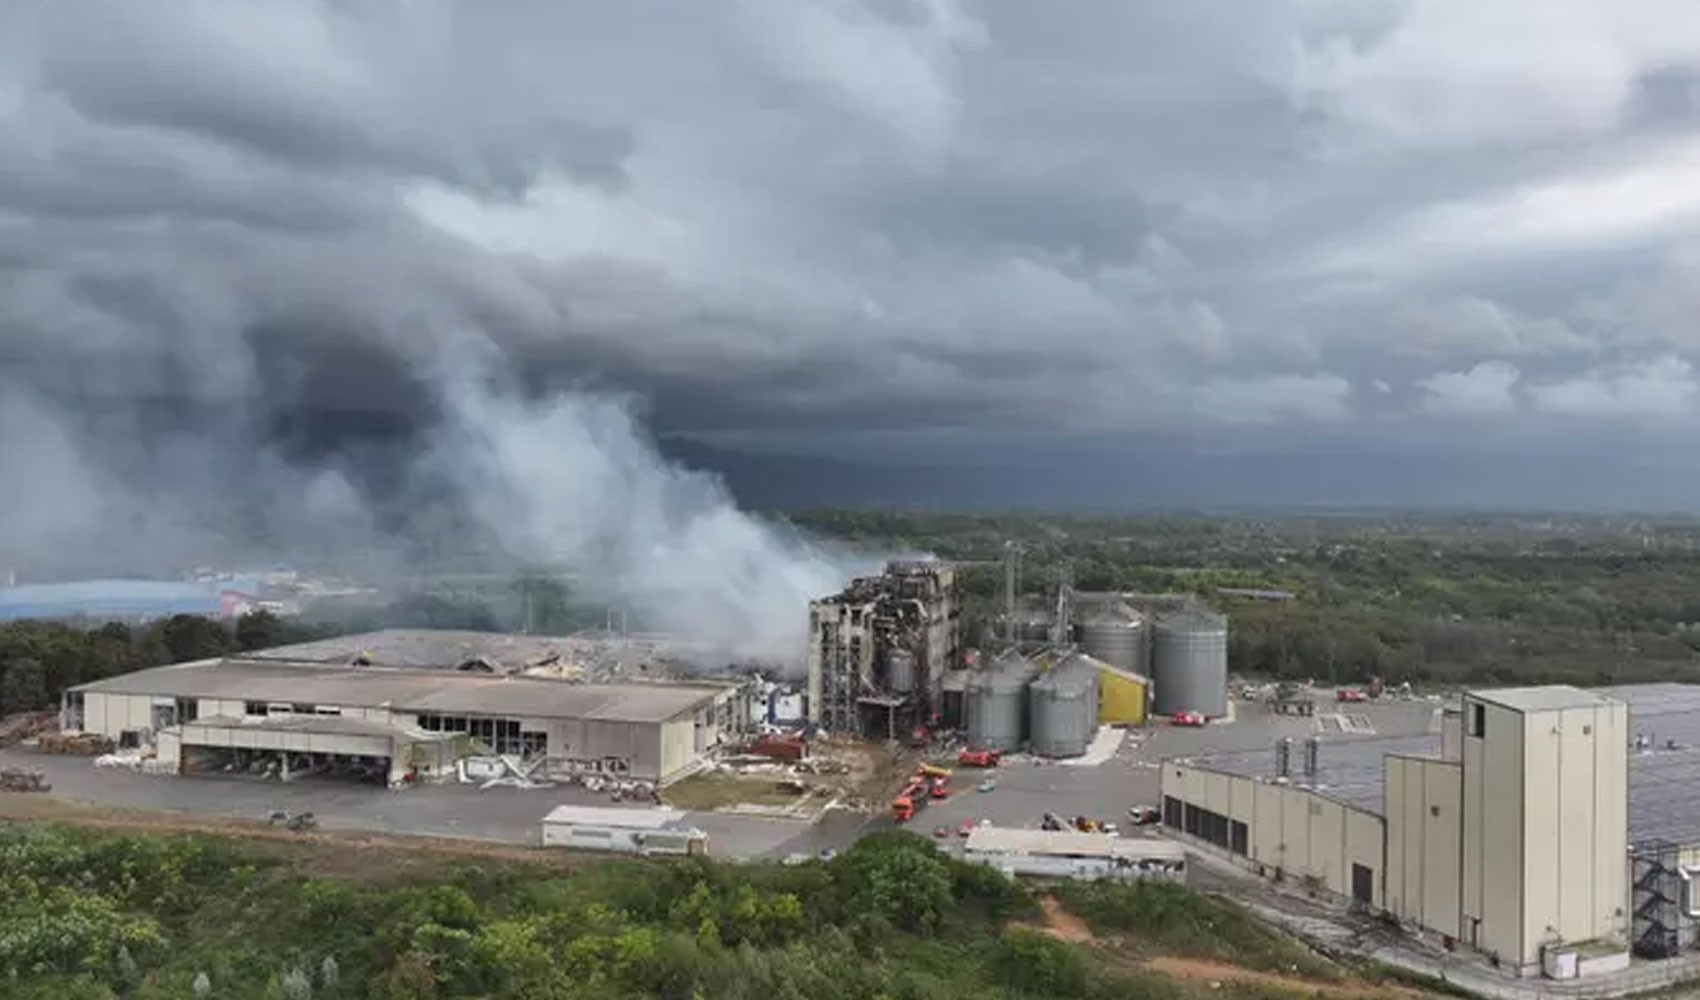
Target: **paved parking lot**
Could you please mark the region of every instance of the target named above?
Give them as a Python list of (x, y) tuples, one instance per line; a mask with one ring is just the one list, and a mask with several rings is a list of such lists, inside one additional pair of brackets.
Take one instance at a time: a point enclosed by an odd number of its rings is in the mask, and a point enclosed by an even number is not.
[[(1159, 804), (1159, 763), (1163, 758), (1268, 748), (1273, 755), (1276, 741), (1289, 736), (1297, 742), (1314, 735), (1326, 741), (1377, 736), (1410, 735), (1436, 731), (1436, 704), (1419, 701), (1391, 701), (1373, 704), (1343, 704), (1319, 701), (1314, 717), (1279, 716), (1261, 703), (1236, 703), (1233, 721), (1198, 728), (1178, 727), (1159, 720), (1143, 731), (1131, 732), (1114, 758), (1096, 767), (1073, 766), (1015, 758), (990, 771), (956, 768), (951, 798), (931, 803), (913, 821), (915, 831), (929, 834), (937, 827), (989, 820), (993, 825), (1036, 828), (1047, 810), (1068, 819), (1083, 815), (1124, 826), (1129, 806)], [(995, 790), (981, 793), (974, 788), (983, 777), (995, 780)], [(1337, 714), (1349, 716), (1344, 730), (1331, 717)]]
[[(529, 790), (448, 785), (394, 791), (310, 779), (285, 785), (248, 778), (146, 776), (119, 769), (95, 769), (89, 759), (0, 750), (0, 765), (44, 770), (56, 797), (120, 808), (181, 811), (239, 819), (261, 819), (273, 810), (312, 811), (325, 828), (467, 838), (517, 844), (537, 844), (541, 817), (558, 804), (607, 804), (606, 797), (571, 788)], [(1068, 818), (1081, 815), (1123, 823), (1130, 805), (1157, 804), (1160, 758), (1271, 746), (1282, 735), (1300, 739), (1327, 729), (1323, 739), (1344, 739), (1320, 717), (1341, 708), (1384, 736), (1434, 731), (1434, 703), (1393, 702), (1373, 705), (1318, 704), (1318, 719), (1274, 716), (1262, 705), (1238, 703), (1234, 722), (1190, 730), (1158, 722), (1142, 732), (1130, 733), (1114, 757), (1095, 767), (1017, 760), (986, 772), (958, 768), (951, 798), (929, 804), (912, 824), (917, 833), (984, 819), (1001, 826), (1036, 827), (1047, 810)], [(867, 831), (893, 826), (889, 815), (830, 811), (818, 823), (716, 813), (690, 813), (691, 822), (709, 833), (712, 854), (733, 859), (775, 858), (847, 847)], [(993, 792), (975, 792), (974, 785), (987, 776), (997, 782)]]
[[(398, 791), (313, 779), (283, 784), (251, 778), (211, 776), (179, 777), (142, 775), (121, 769), (96, 769), (90, 759), (36, 754), (14, 749), (0, 752), (0, 767), (22, 767), (42, 770), (53, 787), (52, 795), (68, 800), (127, 809), (182, 811), (215, 817), (260, 820), (274, 810), (314, 812), (322, 828), (464, 838), (527, 845), (538, 844), (542, 816), (559, 804), (609, 805), (607, 798), (577, 788), (524, 789), (502, 787), (481, 791), (474, 786), (452, 785), (421, 786)], [(745, 859), (766, 856), (806, 833), (810, 825), (796, 821), (695, 812), (690, 820), (709, 834), (712, 853), (731, 858)]]

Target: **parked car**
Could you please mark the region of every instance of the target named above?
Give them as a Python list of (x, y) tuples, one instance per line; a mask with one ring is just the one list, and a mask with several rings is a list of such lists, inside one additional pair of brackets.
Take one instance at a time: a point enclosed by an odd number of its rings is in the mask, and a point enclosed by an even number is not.
[(933, 832), (933, 836), (938, 839), (948, 839), (951, 835), (953, 830), (948, 826), (941, 825), (934, 828)]
[(1174, 713), (1171, 718), (1171, 725), (1187, 727), (1203, 727), (1206, 723), (1206, 718), (1202, 713), (1188, 710)]
[(1130, 823), (1135, 826), (1145, 826), (1157, 824), (1160, 820), (1160, 810), (1154, 805), (1140, 805), (1129, 808), (1128, 815)]

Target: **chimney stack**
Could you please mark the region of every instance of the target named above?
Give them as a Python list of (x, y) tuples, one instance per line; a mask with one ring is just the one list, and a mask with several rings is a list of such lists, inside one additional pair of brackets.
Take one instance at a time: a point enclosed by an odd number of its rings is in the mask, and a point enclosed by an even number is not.
[(1290, 776), (1291, 752), (1292, 738), (1283, 737), (1276, 743), (1276, 777), (1285, 778)]
[(1304, 760), (1304, 773), (1306, 777), (1314, 779), (1318, 771), (1319, 740), (1314, 736), (1307, 739), (1305, 743)]

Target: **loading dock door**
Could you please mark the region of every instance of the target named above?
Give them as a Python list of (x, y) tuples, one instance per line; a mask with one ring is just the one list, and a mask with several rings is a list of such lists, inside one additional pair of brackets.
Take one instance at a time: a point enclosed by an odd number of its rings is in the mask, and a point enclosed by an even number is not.
[(1373, 902), (1374, 876), (1373, 869), (1363, 865), (1354, 863), (1352, 867), (1352, 882), (1351, 891), (1354, 902), (1370, 906)]

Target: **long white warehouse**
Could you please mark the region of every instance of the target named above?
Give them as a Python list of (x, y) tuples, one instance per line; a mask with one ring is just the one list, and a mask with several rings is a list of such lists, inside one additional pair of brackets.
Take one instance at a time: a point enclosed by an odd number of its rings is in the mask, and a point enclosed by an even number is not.
[(442, 776), (460, 753), (481, 753), (545, 759), (547, 774), (588, 773), (663, 783), (692, 771), (707, 752), (738, 728), (736, 689), (730, 685), (671, 683), (581, 683), (562, 678), (458, 669), (450, 663), (438, 669), (292, 660), (267, 657), (206, 660), (145, 670), (71, 688), (62, 701), (62, 729), (106, 735), (124, 745), (151, 745), (185, 770), (229, 768), (265, 752), (301, 754), (321, 764), (328, 760), (392, 781)]

